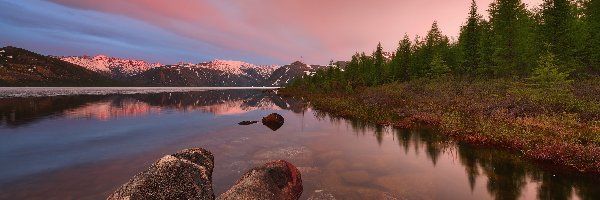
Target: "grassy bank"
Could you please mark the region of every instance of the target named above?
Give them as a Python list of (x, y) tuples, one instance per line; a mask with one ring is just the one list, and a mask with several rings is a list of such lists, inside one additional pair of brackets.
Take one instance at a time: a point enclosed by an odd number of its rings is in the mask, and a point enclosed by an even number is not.
[(393, 83), (341, 92), (326, 92), (319, 88), (288, 87), (281, 92), (286, 95), (307, 97), (314, 108), (339, 116), (358, 119), (380, 124), (404, 128), (414, 128), (425, 125), (435, 127), (441, 132), (460, 141), (474, 144), (494, 146), (519, 151), (527, 158), (537, 161), (561, 166), (588, 173), (600, 173), (600, 79), (596, 78), (577, 81), (567, 92), (547, 89), (534, 88), (527, 84), (505, 80), (468, 81), (449, 78), (442, 78), (433, 80), (416, 80), (400, 83)]

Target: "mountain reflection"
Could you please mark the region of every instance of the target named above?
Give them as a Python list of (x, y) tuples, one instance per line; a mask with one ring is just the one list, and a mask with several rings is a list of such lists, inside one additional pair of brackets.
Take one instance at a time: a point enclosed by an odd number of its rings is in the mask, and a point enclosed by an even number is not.
[(323, 112), (316, 111), (315, 116), (320, 120), (329, 120), (333, 123), (344, 121), (348, 122), (357, 136), (368, 137), (367, 133), (373, 133), (374, 138), (381, 145), (385, 134), (391, 134), (406, 155), (413, 149), (417, 155), (423, 150), (434, 167), (440, 157), (445, 151), (451, 156), (455, 156), (459, 163), (464, 167), (470, 189), (474, 190), (478, 177), (483, 176), (487, 179), (486, 188), (488, 193), (496, 199), (503, 200), (521, 199), (523, 191), (528, 189), (528, 186), (535, 186), (538, 199), (572, 199), (576, 196), (582, 199), (600, 199), (599, 177), (578, 174), (552, 169), (547, 166), (531, 164), (515, 153), (493, 148), (479, 147), (453, 142), (446, 137), (428, 130), (417, 130), (395, 129), (354, 120), (345, 119), (329, 115)]
[(80, 107), (64, 111), (64, 115), (69, 118), (91, 118), (99, 120), (108, 120), (113, 118), (133, 116), (142, 116), (149, 113), (156, 112), (160, 112), (162, 108), (152, 106), (147, 103), (140, 101), (132, 99), (121, 99), (117, 101), (113, 100), (108, 100), (92, 103), (90, 103)]
[(153, 113), (158, 113), (173, 110), (187, 112), (204, 112), (216, 115), (235, 115), (257, 110), (276, 110), (287, 109), (299, 113), (304, 111), (308, 108), (301, 100), (289, 98), (282, 98), (271, 92), (256, 90), (211, 90), (209, 91), (178, 92), (146, 94), (92, 95), (16, 98), (0, 99), (0, 125), (5, 125), (13, 128), (56, 116), (63, 116), (69, 118), (86, 118), (100, 120), (109, 120), (115, 118), (141, 116)]

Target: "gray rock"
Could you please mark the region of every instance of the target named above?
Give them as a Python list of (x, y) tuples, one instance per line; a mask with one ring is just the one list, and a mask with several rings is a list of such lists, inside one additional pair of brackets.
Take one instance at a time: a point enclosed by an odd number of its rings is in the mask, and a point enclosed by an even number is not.
[(214, 166), (214, 158), (211, 152), (201, 148), (195, 148), (181, 151), (172, 155), (165, 156), (152, 165), (149, 169), (138, 174), (114, 192), (108, 199), (168, 199), (206, 199), (210, 200), (214, 199), (214, 195), (212, 185), (212, 174)]
[[(152, 165), (146, 170), (136, 175), (107, 198), (110, 200), (161, 199), (192, 199), (211, 200), (215, 198), (212, 186), (212, 174), (214, 166), (214, 158), (211, 152), (201, 148), (193, 148), (184, 150), (171, 155), (165, 156)], [(233, 187), (219, 197), (219, 199), (285, 199), (295, 200), (299, 198), (303, 191), (301, 176), (299, 170), (293, 165), (287, 161), (280, 160), (269, 162), (246, 173), (236, 183)]]
[(237, 181), (233, 187), (221, 195), (218, 199), (223, 200), (252, 199), (256, 199), (267, 200), (272, 199), (295, 200), (299, 198), (303, 190), (301, 177), (300, 173), (296, 167), (287, 161), (279, 160), (270, 162), (260, 167), (255, 168), (244, 174), (241, 179)]

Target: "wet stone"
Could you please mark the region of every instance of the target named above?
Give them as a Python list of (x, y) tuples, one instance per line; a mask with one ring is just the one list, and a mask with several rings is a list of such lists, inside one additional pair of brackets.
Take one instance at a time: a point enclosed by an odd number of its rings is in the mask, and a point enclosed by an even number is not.
[(276, 113), (272, 113), (272, 114), (262, 118), (262, 124), (266, 126), (272, 130), (275, 131), (282, 127), (284, 123), (284, 118), (280, 115)]
[(211, 152), (201, 148), (195, 148), (181, 151), (174, 154), (165, 156), (152, 165), (146, 170), (136, 175), (129, 181), (123, 185), (107, 198), (109, 199), (208, 199), (214, 199), (214, 195), (212, 185), (212, 177), (214, 158)]
[(240, 125), (249, 125), (254, 124), (259, 122), (257, 121), (244, 121), (237, 123)]
[[(214, 167), (214, 158), (211, 152), (201, 148), (193, 148), (184, 150), (171, 155), (164, 156), (146, 170), (138, 174), (111, 194), (108, 199), (130, 200), (137, 199), (193, 199), (210, 200), (215, 199), (212, 183), (212, 174)], [(292, 164), (283, 160), (275, 160), (254, 168), (245, 173), (232, 187), (217, 199), (284, 199), (295, 200), (301, 196), (303, 189), (300, 171)]]
[(217, 199), (227, 200), (240, 199), (259, 199), (270, 200), (281, 199), (285, 200), (298, 199), (301, 195), (303, 190), (302, 181), (300, 173), (296, 167), (287, 161), (279, 160), (277, 161), (273, 161), (258, 167), (252, 169), (243, 175), (241, 179), (236, 182), (233, 187), (221, 195)]

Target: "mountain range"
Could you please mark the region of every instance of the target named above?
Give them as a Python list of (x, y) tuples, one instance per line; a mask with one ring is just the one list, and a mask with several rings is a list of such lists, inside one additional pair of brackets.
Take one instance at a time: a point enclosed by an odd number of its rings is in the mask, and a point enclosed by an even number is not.
[(327, 66), (315, 65), (309, 65), (299, 61), (284, 66), (274, 65), (256, 65), (240, 61), (222, 60), (215, 60), (199, 63), (180, 63), (167, 65), (147, 62), (143, 60), (133, 60), (109, 57), (104, 55), (90, 56), (46, 56), (20, 48), (8, 46), (0, 49), (0, 86), (145, 86), (190, 87), (241, 87), (282, 86), (304, 75), (311, 74), (320, 69), (325, 69)]

